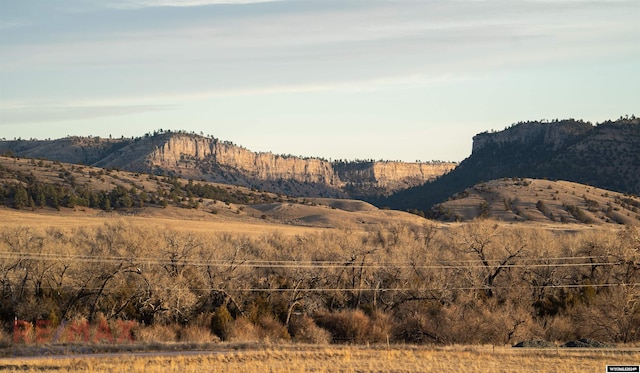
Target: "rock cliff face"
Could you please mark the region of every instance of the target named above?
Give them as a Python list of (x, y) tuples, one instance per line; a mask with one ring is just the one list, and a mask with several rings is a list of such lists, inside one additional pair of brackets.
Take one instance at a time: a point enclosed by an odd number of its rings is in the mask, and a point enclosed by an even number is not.
[(457, 166), (457, 163), (449, 162), (414, 163), (392, 162), (375, 162), (373, 165), (373, 174), (377, 182), (378, 186), (390, 189), (397, 190), (419, 185), (436, 178), (448, 172)]
[(553, 123), (537, 122), (526, 122), (520, 123), (508, 128), (503, 131), (490, 133), (488, 132), (481, 133), (473, 137), (473, 141), (472, 154), (490, 145), (499, 145), (508, 143), (515, 144), (526, 144), (539, 143), (549, 150), (555, 151), (569, 144), (592, 130), (593, 126), (589, 123), (580, 121), (567, 120)]
[(208, 138), (179, 134), (171, 136), (167, 136), (166, 141), (155, 146), (147, 158), (149, 169), (193, 168), (194, 164), (202, 169), (224, 168), (242, 173), (251, 178), (266, 181), (291, 180), (303, 183), (318, 183), (338, 187), (339, 183), (329, 162), (313, 158), (287, 157), (270, 153), (256, 153), (230, 143)]
[(423, 163), (383, 162), (352, 162), (332, 164), (324, 160), (313, 158), (288, 157), (269, 153), (256, 153), (227, 142), (190, 135), (174, 135), (166, 137), (165, 141), (156, 145), (153, 151), (147, 158), (148, 170), (171, 170), (175, 168), (185, 174), (193, 174), (193, 170), (198, 170), (208, 179), (212, 181), (232, 182), (272, 189), (272, 183), (296, 182), (315, 185), (333, 189), (346, 191), (349, 195), (363, 197), (369, 195), (387, 194), (394, 191), (422, 184), (439, 176), (453, 169), (458, 164), (450, 162)]

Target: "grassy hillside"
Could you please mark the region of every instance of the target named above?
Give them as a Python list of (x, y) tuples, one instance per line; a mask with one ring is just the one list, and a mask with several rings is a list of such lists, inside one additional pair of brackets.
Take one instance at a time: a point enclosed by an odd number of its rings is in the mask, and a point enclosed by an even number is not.
[(609, 223), (618, 224), (632, 224), (640, 222), (640, 201), (637, 197), (572, 182), (516, 178), (494, 180), (478, 184), (455, 195), (447, 201), (436, 205), (430, 212), (431, 217), (442, 220), (459, 221), (469, 221), (479, 217), (492, 218), (508, 222), (527, 221), (548, 224), (568, 223), (599, 224)]

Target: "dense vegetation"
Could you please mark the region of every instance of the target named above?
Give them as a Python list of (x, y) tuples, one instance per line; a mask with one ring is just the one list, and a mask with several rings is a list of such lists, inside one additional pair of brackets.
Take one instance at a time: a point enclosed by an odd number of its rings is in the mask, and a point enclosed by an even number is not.
[[(273, 202), (274, 198), (264, 193), (249, 193), (237, 188), (231, 190), (218, 186), (206, 183), (198, 183), (190, 180), (186, 183), (174, 176), (160, 177), (149, 175), (157, 180), (158, 184), (156, 190), (147, 190), (137, 187), (134, 182), (127, 187), (120, 185), (112, 185), (111, 190), (97, 190), (76, 182), (76, 175), (83, 166), (74, 166), (70, 169), (66, 169), (62, 164), (57, 163), (59, 182), (53, 183), (38, 179), (31, 173), (0, 166), (0, 204), (19, 209), (31, 209), (49, 207), (57, 209), (64, 207), (70, 208), (81, 207), (87, 207), (109, 211), (116, 209), (128, 209), (149, 206), (160, 206), (165, 207), (170, 204), (188, 208), (197, 208), (202, 199), (209, 199), (226, 203), (251, 204)], [(94, 178), (99, 178), (110, 175), (111, 170), (89, 171)]]
[(504, 228), (486, 219), (443, 230), (430, 225), (417, 229), (395, 226), (362, 233), (349, 231), (320, 233), (293, 237), (268, 234), (255, 238), (225, 234), (200, 235), (179, 233), (168, 229), (142, 229), (115, 222), (95, 229), (79, 228), (68, 231), (27, 228), (0, 229), (0, 318), (8, 327), (15, 318), (30, 321), (44, 319), (56, 326), (64, 320), (129, 320), (149, 326), (201, 327), (225, 340), (263, 339), (305, 342), (394, 343), (512, 343), (528, 339), (564, 341), (580, 338), (592, 338), (607, 342), (631, 342), (640, 340), (640, 227), (630, 227), (617, 231), (596, 231), (561, 236), (545, 231)]

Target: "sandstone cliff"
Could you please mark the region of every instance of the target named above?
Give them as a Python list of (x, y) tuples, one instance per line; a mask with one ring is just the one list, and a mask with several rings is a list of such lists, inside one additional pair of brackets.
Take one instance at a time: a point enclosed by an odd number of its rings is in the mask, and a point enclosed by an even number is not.
[(457, 163), (451, 162), (410, 163), (396, 162), (375, 162), (373, 166), (373, 173), (378, 185), (391, 190), (397, 190), (419, 185), (436, 178), (448, 172), (457, 166)]
[[(289, 181), (318, 184), (338, 188), (340, 184), (330, 163), (321, 159), (311, 158), (290, 157), (268, 153), (256, 153), (231, 143), (192, 135), (179, 134), (168, 136), (163, 136), (164, 141), (155, 145), (151, 153), (146, 156), (147, 171), (158, 170), (169, 170), (180, 171), (184, 174), (196, 174), (201, 173), (203, 178), (213, 181), (229, 182), (238, 181), (249, 186), (266, 182)], [(236, 180), (227, 180), (227, 174)]]

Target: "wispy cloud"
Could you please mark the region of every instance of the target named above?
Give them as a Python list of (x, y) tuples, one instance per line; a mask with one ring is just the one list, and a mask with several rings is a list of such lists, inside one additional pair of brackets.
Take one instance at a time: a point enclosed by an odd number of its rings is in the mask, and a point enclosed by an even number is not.
[(64, 121), (71, 121), (137, 114), (147, 112), (166, 110), (170, 109), (171, 105), (74, 105), (56, 104), (44, 106), (26, 103), (20, 104), (8, 104), (2, 105), (3, 109), (0, 115), (0, 122), (4, 125), (28, 123), (40, 123)]
[(480, 79), (476, 76), (455, 74), (432, 75), (422, 74), (390, 76), (370, 79), (336, 81), (310, 82), (305, 84), (260, 86), (225, 90), (216, 90), (193, 93), (171, 97), (181, 101), (204, 100), (223, 97), (271, 95), (324, 92), (332, 92), (346, 94), (365, 92), (372, 92), (389, 89), (395, 89), (399, 90), (430, 86), (453, 81), (464, 81), (474, 79)]
[(0, 30), (6, 29), (10, 29), (22, 27), (30, 25), (31, 24), (27, 22), (9, 21), (0, 21)]
[(92, 99), (75, 99), (71, 101), (48, 102), (34, 101), (0, 101), (0, 123), (7, 124), (50, 122), (91, 119), (106, 117), (119, 116), (178, 109), (183, 105), (225, 98), (331, 92), (341, 94), (355, 94), (363, 92), (375, 92), (380, 90), (393, 89), (399, 90), (430, 86), (456, 81), (478, 80), (478, 76), (445, 74), (438, 76), (431, 76), (423, 74), (393, 76), (371, 79), (325, 82), (312, 82), (299, 84), (259, 86), (230, 89), (219, 89), (185, 92), (171, 92), (132, 96), (107, 97)]
[(232, 5), (236, 4), (240, 5), (245, 4), (261, 3), (281, 1), (284, 0), (121, 0), (121, 1), (109, 4), (107, 6), (115, 8), (126, 9), (136, 9), (154, 7), (188, 7), (210, 5)]

